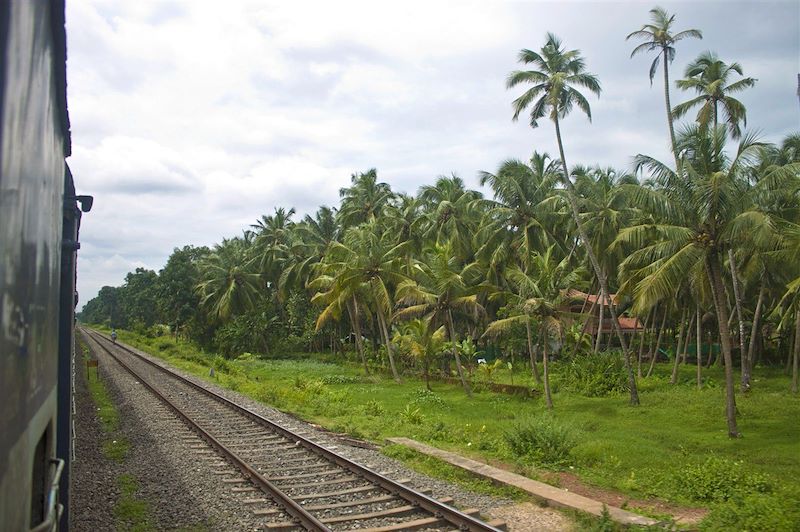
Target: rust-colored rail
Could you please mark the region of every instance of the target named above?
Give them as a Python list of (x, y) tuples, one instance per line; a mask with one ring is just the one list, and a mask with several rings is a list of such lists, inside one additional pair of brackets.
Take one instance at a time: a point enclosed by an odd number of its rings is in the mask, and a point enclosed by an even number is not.
[[(154, 362), (118, 342), (112, 346), (123, 350), (157, 369), (203, 393), (263, 426), (293, 441), (314, 453), (406, 500), (409, 504), (422, 509), (440, 518), (465, 531), (483, 532), (488, 531), (498, 532), (502, 530), (436, 500), (422, 493), (337, 454), (294, 432)], [(293, 517), (307, 530), (331, 530), (327, 526), (316, 518), (295, 501), (270, 482), (196, 423), (108, 349), (99, 342), (101, 348), (109, 354), (181, 417), (211, 445), (237, 465), (244, 475), (270, 495)], [(96, 331), (83, 330), (95, 340), (99, 338), (110, 344), (111, 340)]]

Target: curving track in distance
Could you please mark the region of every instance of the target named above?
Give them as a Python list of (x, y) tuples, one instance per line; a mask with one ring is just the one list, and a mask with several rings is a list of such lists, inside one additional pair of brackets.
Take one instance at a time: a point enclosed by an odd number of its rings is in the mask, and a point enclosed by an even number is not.
[(245, 491), (261, 491), (283, 510), (267, 509), (262, 512), (266, 529), (283, 530), (303, 528), (307, 530), (368, 530), (372, 532), (386, 532), (398, 530), (448, 530), (497, 531), (505, 528), (501, 521), (486, 523), (475, 517), (477, 511), (463, 512), (356, 463), (208, 389), (189, 380), (94, 331), (82, 328), (82, 333), (113, 358), (171, 409), (220, 455), (241, 472), (242, 478), (232, 482), (252, 485), (238, 489)]

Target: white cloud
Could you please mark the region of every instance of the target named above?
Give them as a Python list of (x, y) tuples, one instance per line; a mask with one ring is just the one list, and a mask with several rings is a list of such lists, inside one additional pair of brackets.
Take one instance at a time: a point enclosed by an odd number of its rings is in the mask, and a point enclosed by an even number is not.
[[(505, 76), (515, 68), (519, 48), (539, 48), (548, 29), (560, 35), (568, 47), (582, 49), (589, 69), (600, 77), (605, 91), (599, 101), (592, 96), (593, 125), (577, 115), (564, 122), (568, 162), (626, 167), (634, 153), (650, 153), (662, 159), (668, 155), (663, 103), (659, 85), (651, 88), (646, 74), (651, 58), (628, 59), (632, 45), (623, 36), (647, 21), (648, 3), (415, 1), (395, 3), (344, 0), (335, 2), (234, 1), (118, 2), (114, 0), (89, 0), (67, 3), (69, 102), (73, 131), (73, 156), (70, 161), (79, 191), (97, 196), (94, 210), (83, 218), (80, 284), (84, 302), (103, 284), (117, 284), (137, 265), (159, 270), (175, 246), (211, 244), (238, 233), (278, 206), (296, 207), (299, 215), (312, 212), (321, 204), (338, 205), (338, 188), (348, 185), (351, 173), (377, 166), (380, 178), (399, 190), (412, 193), (441, 174), (457, 173), (470, 185), (477, 186), (476, 172), (495, 169), (505, 157), (528, 158), (533, 149), (556, 154), (554, 134), (549, 122), (532, 131), (525, 120), (512, 124), (510, 103), (519, 90), (506, 91)], [(679, 28), (702, 27), (706, 40), (681, 43), (673, 77), (702, 49), (715, 49), (723, 59), (742, 61), (746, 74), (760, 78), (756, 89), (741, 96), (748, 108), (749, 123), (777, 136), (798, 124), (794, 65), (800, 52), (800, 25), (790, 3), (771, 3), (768, 10), (744, 6), (720, 21), (718, 4), (699, 2), (663, 6), (678, 13)], [(774, 39), (763, 38), (767, 27)]]

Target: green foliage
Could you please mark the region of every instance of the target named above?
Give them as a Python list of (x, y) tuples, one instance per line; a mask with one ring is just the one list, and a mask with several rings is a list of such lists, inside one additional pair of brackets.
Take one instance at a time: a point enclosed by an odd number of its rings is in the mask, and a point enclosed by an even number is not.
[(142, 532), (154, 530), (150, 517), (150, 507), (147, 502), (137, 497), (138, 483), (132, 475), (124, 474), (117, 477), (117, 484), (120, 491), (120, 495), (114, 507), (114, 515), (116, 519), (117, 530), (135, 532)]
[(415, 408), (412, 404), (407, 404), (405, 408), (399, 412), (399, 416), (405, 421), (413, 425), (419, 425), (424, 421), (424, 417), (419, 408)]
[(800, 532), (800, 492), (785, 490), (773, 496), (761, 493), (751, 493), (743, 496), (739, 495), (734, 496), (724, 503), (713, 507), (706, 519), (701, 524), (701, 531), (726, 532), (732, 530), (739, 530), (771, 532)]
[(752, 494), (761, 494), (770, 493), (774, 488), (774, 483), (765, 475), (748, 471), (743, 462), (712, 456), (702, 463), (685, 465), (677, 471), (674, 477), (675, 490), (691, 500), (708, 503), (713, 502), (724, 502), (736, 497), (740, 498)]
[(363, 378), (359, 376), (355, 376), (338, 374), (336, 375), (327, 375), (322, 378), (322, 382), (325, 384), (357, 384), (363, 382)]
[(368, 400), (364, 405), (363, 411), (366, 416), (378, 417), (384, 415), (386, 411), (382, 404), (376, 400)]
[(447, 408), (446, 404), (442, 398), (434, 392), (424, 388), (415, 389), (411, 396), (411, 402), (410, 404), (424, 408), (441, 409)]
[(600, 397), (627, 391), (627, 379), (622, 354), (618, 351), (607, 351), (594, 354), (579, 354), (568, 361), (558, 379), (558, 384), (565, 389), (575, 392), (587, 397)]
[(540, 415), (517, 422), (509, 429), (504, 432), (503, 436), (512, 453), (518, 458), (527, 462), (556, 467), (565, 465), (570, 461), (571, 451), (577, 443), (575, 431), (565, 424), (548, 415)]

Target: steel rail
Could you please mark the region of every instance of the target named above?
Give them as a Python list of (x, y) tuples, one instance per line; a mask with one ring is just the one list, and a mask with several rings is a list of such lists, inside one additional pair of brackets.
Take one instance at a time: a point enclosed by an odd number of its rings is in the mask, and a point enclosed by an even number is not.
[[(186, 423), (216, 450), (235, 464), (247, 478), (257, 485), (279, 504), (283, 505), (288, 514), (295, 518), (302, 526), (308, 530), (330, 531), (330, 529), (285, 493), (260, 474), (241, 458), (204, 429), (196, 422), (134, 370), (106, 347), (92, 334), (87, 334), (94, 339), (98, 346), (113, 358), (124, 368), (172, 410)], [(113, 345), (129, 351), (118, 344)], [(100, 335), (104, 340), (109, 341)]]
[[(407, 501), (456, 526), (461, 530), (476, 532), (501, 532), (501, 530), (415, 490), (335, 453), (324, 447), (220, 395), (152, 361), (120, 343), (116, 343), (115, 346), (120, 348), (152, 366), (183, 382), (276, 432), (317, 454), (322, 456), (355, 474), (370, 481)], [(107, 342), (111, 341), (99, 332), (90, 331)]]

